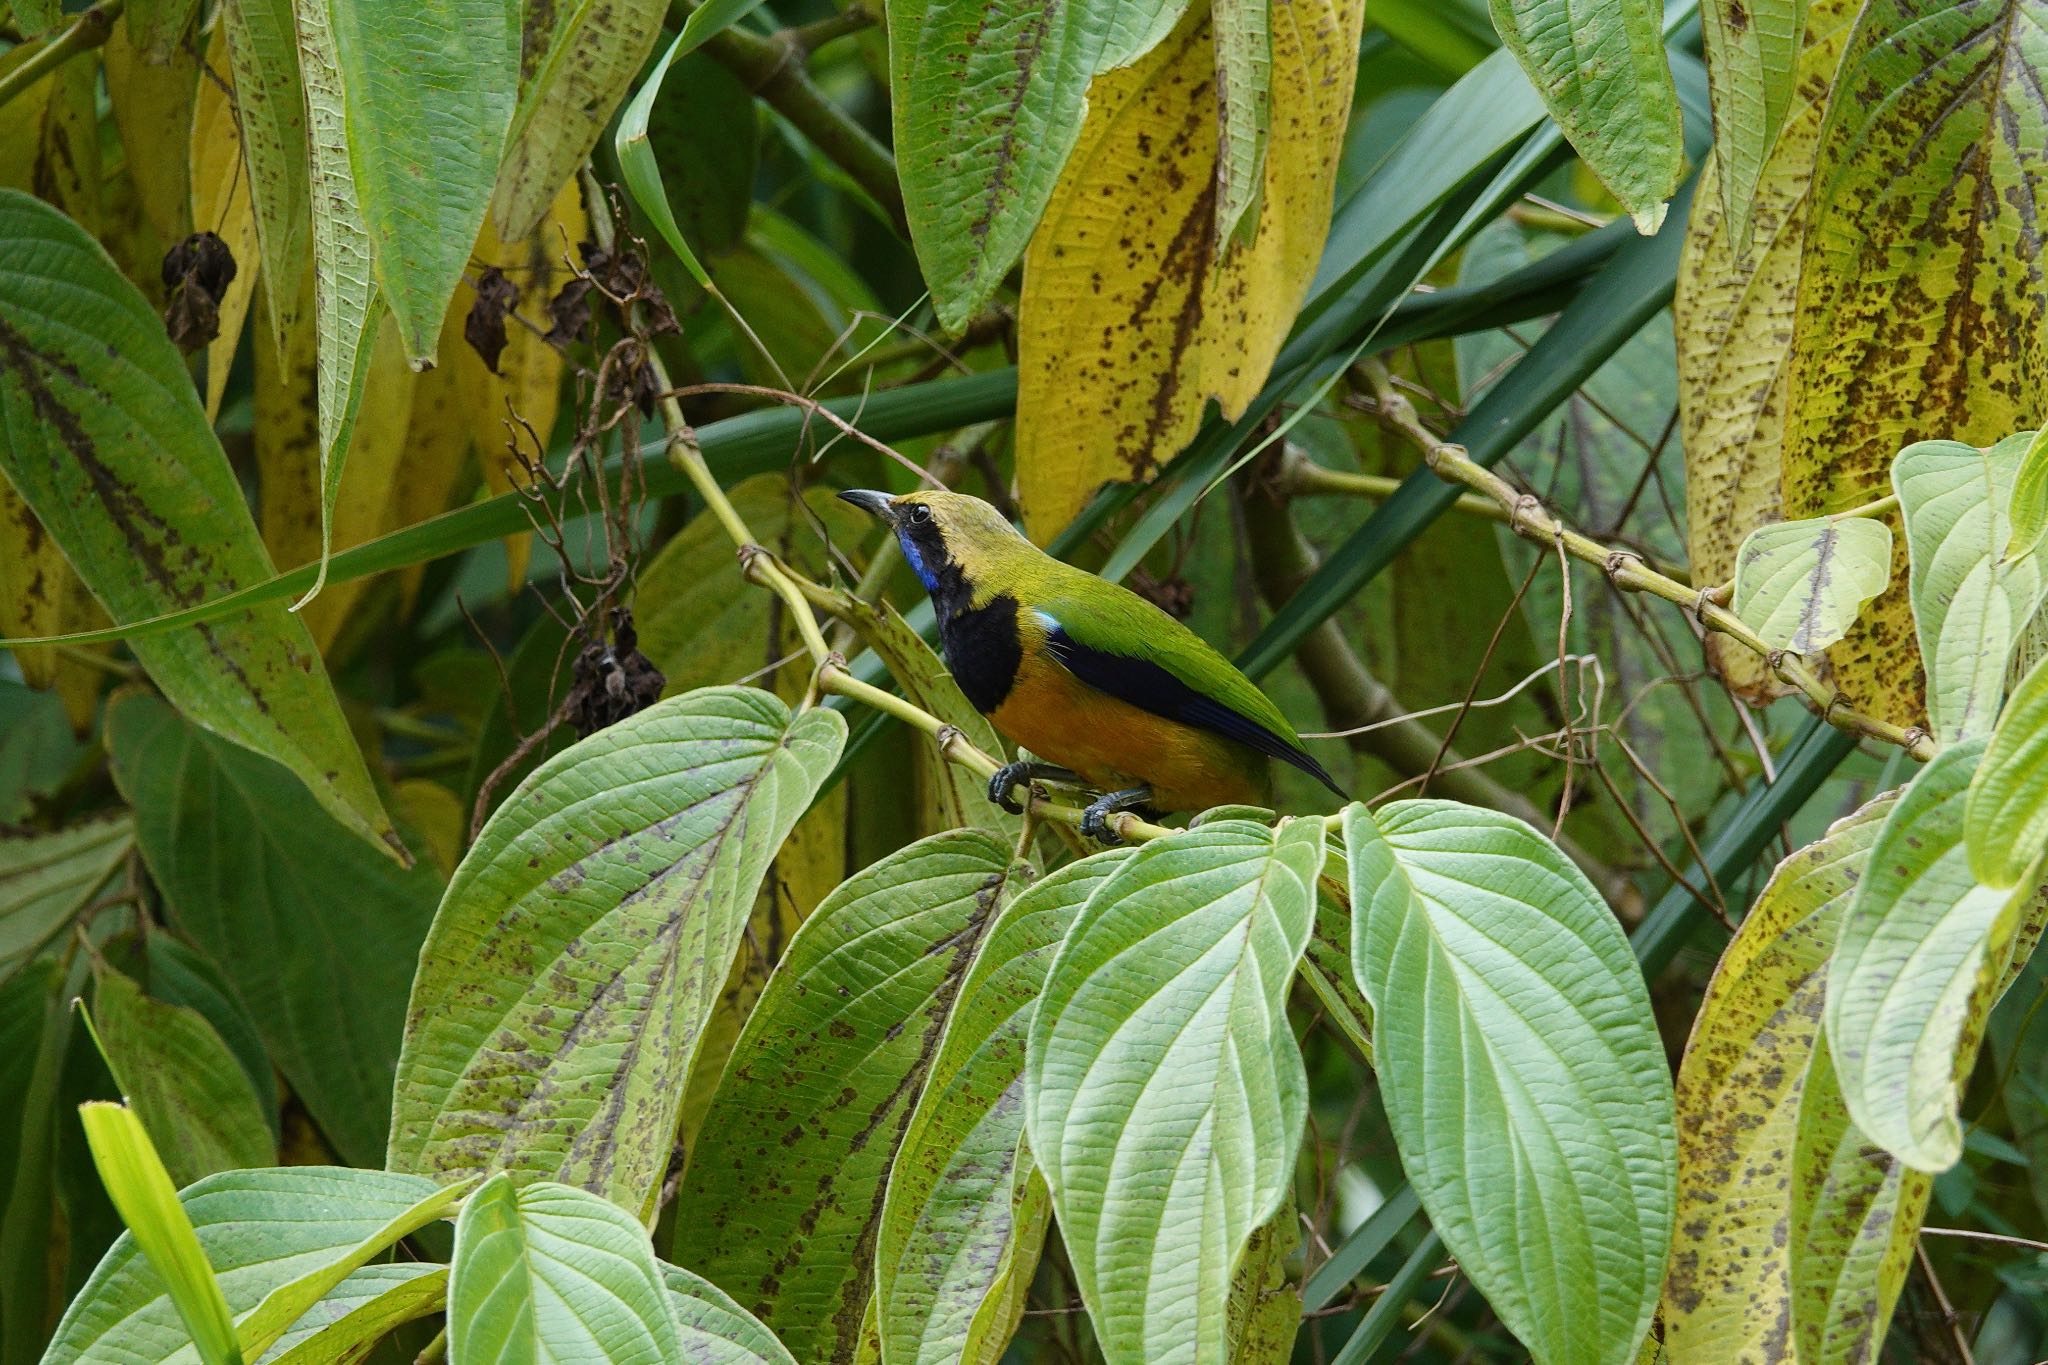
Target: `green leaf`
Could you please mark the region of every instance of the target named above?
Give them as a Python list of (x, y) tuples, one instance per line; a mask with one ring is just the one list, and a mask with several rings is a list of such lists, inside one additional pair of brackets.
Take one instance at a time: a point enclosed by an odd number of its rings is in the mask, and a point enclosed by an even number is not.
[(2020, 908), (2033, 891), (2015, 893), (1978, 883), (1971, 871), (1964, 841), (1965, 801), (1986, 744), (1979, 738), (1945, 748), (1916, 775), (1889, 815), (1870, 855), (1870, 867), (1846, 913), (1828, 984), (1826, 1018), (1829, 1045), (1850, 1116), (1869, 1139), (1917, 1170), (1939, 1173), (1960, 1156), (1962, 1136), (1956, 1117), (1961, 1092), (2019, 927)]
[(650, 111), (649, 137), (657, 163), (665, 167), (665, 192), (683, 237), (714, 256), (734, 248), (746, 233), (760, 154), (760, 114), (753, 94), (737, 76), (701, 50), (677, 61), (672, 79)]
[[(242, 1347), (253, 1361), (279, 1333), (327, 1292), (309, 1292), (321, 1284), (334, 1287), (368, 1259), (437, 1213), (454, 1194), (421, 1177), (333, 1167), (289, 1167), (220, 1173), (190, 1186), (178, 1196), (230, 1311), (236, 1315)], [(159, 1275), (130, 1232), (116, 1240), (69, 1308), (45, 1356), (46, 1365), (86, 1359), (168, 1363), (193, 1360), (188, 1337)]]
[(772, 1333), (721, 1289), (701, 1277), (663, 1262), (656, 1263), (679, 1327), (685, 1359), (696, 1365), (796, 1365), (795, 1361)]
[[(379, 295), (390, 307), (415, 370), (433, 365), (442, 324), (490, 204), (500, 156), (518, 96), (519, 38), (507, 0), (417, 0), (401, 5), (366, 5), (347, 0), (324, 0), (345, 117), (346, 142), (363, 226), (367, 230)], [(323, 252), (321, 275), (333, 267)], [(301, 0), (302, 13), (319, 0)]]
[(1015, 1325), (1004, 1311), (1008, 1297), (1028, 1285), (1049, 1208), (1045, 1187), (1023, 1146), (1025, 1038), (1052, 959), (1075, 916), (1094, 889), (1128, 860), (1129, 850), (1109, 850), (1067, 865), (1033, 885), (999, 912), (969, 970), (901, 1144), (882, 1210), (877, 1267), (878, 1324), (884, 1351), (892, 1364), (938, 1365), (991, 1359)]
[[(306, 113), (314, 311), (316, 333), (321, 547), (315, 579), (294, 610), (318, 594), (324, 584), (331, 544), (333, 509), (371, 363), (379, 314), (372, 243), (351, 155), (347, 85), (328, 0), (293, 0), (298, 59)], [(283, 292), (304, 276), (271, 277), (269, 293)]]
[(602, 1360), (621, 1365), (656, 1365), (686, 1359), (646, 1229), (622, 1209), (598, 1195), (550, 1181), (515, 1187), (509, 1174), (501, 1173), (484, 1184), (465, 1204), (457, 1222), (455, 1256), (448, 1294), (449, 1365), (480, 1365), (500, 1361)]
[(522, 84), (491, 209), (498, 236), (508, 242), (529, 236), (545, 215), (556, 194), (589, 154), (651, 52), (668, 8), (666, 0), (578, 0), (564, 12), (551, 4), (523, 7)]
[(106, 730), (113, 777), (134, 808), (138, 847), (171, 909), (173, 922), (221, 968), (278, 1066), (337, 1151), (353, 1163), (374, 1164), (381, 1154), (410, 977), (440, 884), (429, 858), (406, 870), (369, 855), (277, 766), (207, 735), (152, 696), (126, 694), (108, 707)]
[(309, 260), (312, 209), (306, 95), (301, 79), (293, 0), (223, 0), (221, 11), (233, 79), (235, 114), (240, 128), (250, 196), (255, 210), (262, 278), (271, 284), (264, 291), (274, 343), (281, 352), (288, 334), (297, 326), (298, 287)]
[(649, 137), (649, 121), (671, 66), (757, 7), (761, 0), (710, 0), (691, 11), (681, 30), (623, 111), (614, 138), (614, 148), (626, 186), (634, 200), (699, 286), (718, 297), (718, 290), (683, 237), (675, 219)]
[[(1676, 1086), (1679, 1140), (1676, 1223), (1686, 1230), (1673, 1249), (1662, 1305), (1665, 1347), (1675, 1365), (1740, 1358), (1786, 1358), (1793, 1317), (1793, 1262), (1808, 1240), (1783, 1235), (1797, 1201), (1809, 1194), (1803, 1183), (1780, 1179), (1802, 1154), (1800, 1128), (1824, 1107), (1843, 1108), (1829, 1068), (1815, 1062), (1827, 966), (1841, 923), (1893, 798), (1887, 794), (1831, 827), (1824, 838), (1781, 861), (1720, 959), (1696, 1017)], [(1817, 1245), (1853, 1226), (1817, 1209), (1808, 1215), (1816, 1245), (1803, 1253), (1809, 1279), (1832, 1260)], [(1897, 1168), (1881, 1159), (1843, 1167), (1845, 1180)], [(1869, 1289), (1862, 1277), (1841, 1274), (1841, 1291), (1848, 1297)], [(1821, 1166), (1836, 1155), (1831, 1143)]]
[(1922, 441), (1900, 451), (1892, 467), (1892, 481), (1900, 499), (1910, 560), (1910, 592), (1926, 685), (1929, 723), (1937, 738), (1946, 741), (1989, 734), (1996, 720), (2012, 648), (2039, 601), (2043, 575), (2036, 561), (2005, 562), (2010, 528), (2007, 514), (2019, 461), (2031, 438), (2021, 433), (1984, 450), (1955, 441)]
[(1680, 181), (1684, 160), (1680, 107), (1663, 50), (1663, 7), (1654, 0), (1578, 0), (1489, 0), (1495, 26), (1572, 145), (1647, 236), (1657, 232)]
[(1624, 1360), (1636, 1350), (1652, 1319), (1671, 1233), (1676, 1154), (1671, 1083), (1644, 981), (1619, 925), (1577, 868), (1544, 837), (1512, 817), (1444, 801), (1402, 801), (1370, 814), (1356, 804), (1343, 813), (1354, 920), (1353, 969), (1375, 1012), (1375, 1062), (1397, 1148), (1437, 1232), (1503, 1322), (1543, 1364)]
[(148, 984), (154, 998), (195, 1011), (212, 1027), (244, 1073), (273, 1137), (280, 1133), (276, 1074), (255, 1024), (218, 967), (171, 933), (148, 933), (144, 945)]
[(1785, 1235), (1790, 1247), (1793, 1327), (1799, 1360), (1814, 1365), (1865, 1365), (1879, 1358), (1879, 1348), (1910, 1267), (1934, 1179), (1908, 1167), (1871, 1142), (1849, 1119), (1825, 1033), (1816, 1038), (1801, 1100), (1791, 1181), (1792, 1211)]
[[(98, 245), (53, 208), (13, 191), (0, 190), (0, 251), (10, 266), (0, 277), (0, 466), (116, 621), (137, 621), (198, 603), (273, 577), (239, 484), (206, 420), (196, 391), (158, 316)], [(198, 723), (295, 771), (336, 819), (404, 856), (304, 626), (273, 605), (221, 616), (202, 628), (133, 641), (135, 652), (165, 695)]]
[(2009, 508), (2011, 530), (2007, 559), (2018, 560), (2035, 554), (2048, 534), (2048, 427), (2034, 433), (2022, 456), (2019, 470), (2015, 477)]
[(1772, 648), (1804, 654), (1824, 649), (1844, 636), (1863, 604), (1882, 592), (1890, 576), (1892, 534), (1885, 522), (1867, 517), (1820, 518), (1765, 525), (1747, 535), (1736, 557), (1733, 612)]
[[(937, 834), (882, 859), (833, 890), (799, 929), (748, 1019), (703, 1125), (677, 1200), (675, 1256), (750, 1305), (801, 1361), (852, 1361), (876, 1274), (876, 1229), (890, 1172), (975, 952), (1014, 874), (1009, 843), (978, 829)], [(767, 1167), (758, 1158), (764, 1148), (777, 1154)]]
[(1221, 820), (1146, 844), (1094, 890), (1058, 951), (1030, 1027), (1025, 1101), (1031, 1145), (1051, 1189), (1065, 1245), (1105, 1357), (1112, 1362), (1225, 1360), (1230, 1282), (1253, 1232), (1275, 1214), (1288, 1191), (1305, 1120), (1306, 1088), (1300, 1055), (1284, 1013), (1289, 986), (1310, 934), (1324, 846), (1320, 819), (1296, 819), (1270, 829), (1246, 820)]
[(1752, 233), (1751, 207), (1767, 161), (1796, 98), (1796, 76), (1806, 17), (1806, 0), (1706, 0), (1701, 9), (1702, 30), (1713, 105), (1718, 185), (1725, 223), (1738, 255), (1748, 256)]
[(165, 1158), (175, 1184), (181, 1186), (222, 1170), (275, 1165), (276, 1148), (262, 1109), (245, 1073), (210, 1024), (195, 1011), (148, 997), (133, 980), (109, 967), (96, 968), (93, 1017), (109, 1066), (126, 1099)]
[(637, 1208), (654, 1196), (666, 1169), (691, 1058), (728, 973), (763, 876), (775, 853), (830, 771), (844, 743), (845, 721), (827, 708), (792, 714), (772, 694), (725, 686), (674, 697), (593, 735), (538, 768), (496, 811), (457, 869), (421, 954), (399, 1068), (389, 1152), (390, 1166), (448, 1176), (503, 1169), (574, 1181)]
[[(1078, 0), (1053, 7), (1027, 0), (888, 0), (892, 130), (912, 241), (942, 326), (957, 334), (998, 289), (1031, 238), (1081, 132), (1091, 77), (1135, 60), (1163, 39), (1185, 7), (1185, 0)], [(1255, 175), (1240, 188), (1256, 191)]]
[(1970, 787), (1965, 808), (1965, 834), (1971, 872), (1984, 885), (2004, 889), (2018, 887), (2032, 865), (2048, 850), (2048, 656), (2029, 669), (2004, 709)]
[(68, 975), (54, 957), (43, 957), (0, 986), (5, 1009), (7, 1053), (0, 1057), (0, 1093), (19, 1097), (0, 1120), (0, 1359), (14, 1365), (39, 1359), (47, 1338), (53, 1296), (51, 1282), (63, 1273), (50, 1254), (56, 1211), (54, 1183), (55, 1150), (62, 1105), (58, 1094), (67, 1048), (74, 1031)]
[(80, 1119), (95, 1162), (109, 1194), (151, 1270), (166, 1287), (166, 1295), (206, 1365), (241, 1365), (243, 1358), (225, 1298), (179, 1198), (138, 1117), (123, 1105), (96, 1101), (80, 1107)]
[(325, 1365), (353, 1359), (398, 1326), (439, 1311), (445, 1306), (449, 1271), (445, 1265), (409, 1261), (367, 1265), (355, 1270), (297, 1319), (275, 1342), (262, 1365)]
[(94, 820), (55, 832), (0, 837), (0, 981), (19, 970), (64, 931), (121, 866), (134, 847), (134, 824), (125, 814)]

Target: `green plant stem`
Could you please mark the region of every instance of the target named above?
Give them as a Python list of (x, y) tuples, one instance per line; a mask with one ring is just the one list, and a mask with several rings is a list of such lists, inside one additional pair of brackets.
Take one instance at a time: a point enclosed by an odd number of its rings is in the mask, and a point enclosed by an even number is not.
[(809, 54), (831, 42), (875, 26), (877, 17), (857, 1), (836, 14), (807, 24), (784, 29), (779, 36)]
[[(1461, 760), (1424, 721), (1413, 719), (1392, 692), (1372, 675), (1344, 637), (1334, 617), (1325, 619), (1303, 638), (1294, 656), (1319, 700), (1328, 727), (1354, 733), (1344, 736), (1352, 750), (1378, 758), (1403, 778), (1429, 773), (1438, 793), (1452, 799), (1506, 813), (1542, 829), (1552, 823), (1535, 804), (1476, 767), (1460, 767)], [(1271, 608), (1284, 604), (1317, 567), (1313, 551), (1300, 535), (1284, 503), (1267, 490), (1253, 484), (1243, 501), (1253, 575), (1260, 594)], [(1611, 907), (1639, 910), (1642, 901), (1629, 880), (1568, 838), (1559, 837), (1558, 846), (1583, 869)]]
[(125, 0), (101, 0), (77, 15), (65, 29), (43, 39), (41, 47), (0, 80), (0, 106), (4, 106), (72, 56), (103, 44), (111, 33), (113, 22), (124, 10)]
[(1382, 419), (1419, 446), (1430, 469), (1440, 477), (1486, 496), (1510, 513), (1508, 525), (1520, 536), (1602, 569), (1618, 590), (1647, 593), (1689, 610), (1704, 629), (1722, 634), (1762, 656), (1777, 678), (1800, 691), (1829, 723), (1852, 734), (1899, 746), (1917, 760), (1931, 759), (1938, 746), (1922, 726), (1902, 727), (1852, 709), (1844, 695), (1830, 687), (1797, 655), (1770, 647), (1733, 613), (1706, 593), (1657, 571), (1637, 552), (1601, 543), (1569, 527), (1549, 513), (1535, 496), (1519, 492), (1503, 478), (1468, 457), (1464, 448), (1441, 441), (1423, 425), (1408, 398), (1396, 388), (1382, 363), (1370, 360), (1361, 367), (1371, 385)]
[[(1289, 447), (1275, 482), (1280, 490), (1292, 496), (1351, 496), (1381, 502), (1397, 493), (1404, 480), (1392, 476), (1357, 473), (1331, 469)], [(1514, 513), (1490, 498), (1474, 493), (1461, 494), (1450, 510), (1509, 526)], [(1690, 572), (1685, 566), (1651, 555), (1646, 560), (1661, 573), (1677, 581), (1690, 583)]]
[[(767, 38), (732, 25), (706, 41), (702, 50), (744, 82), (750, 90), (790, 122), (882, 208), (899, 234), (908, 237), (907, 220), (891, 152), (878, 140), (824, 96), (810, 78), (805, 63), (810, 50), (788, 30)], [(671, 11), (678, 23), (696, 6), (685, 3)]]

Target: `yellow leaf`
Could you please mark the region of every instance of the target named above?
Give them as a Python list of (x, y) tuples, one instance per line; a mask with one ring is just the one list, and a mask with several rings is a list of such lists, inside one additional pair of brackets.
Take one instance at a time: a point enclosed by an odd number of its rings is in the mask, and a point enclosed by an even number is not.
[(398, 781), (393, 791), (401, 822), (410, 825), (422, 838), (430, 855), (445, 877), (452, 875), (462, 853), (468, 816), (460, 800), (452, 791), (431, 779), (415, 777)]
[(145, 218), (166, 245), (180, 242), (194, 229), (189, 210), (187, 135), (194, 125), (193, 112), (199, 78), (199, 62), (193, 47), (185, 41), (170, 47), (163, 62), (151, 61), (133, 45), (127, 16), (112, 29), (104, 48), (107, 83), (114, 119)]
[[(317, 412), (317, 356), (309, 274), (301, 292), (299, 315), (282, 356), (262, 328), (257, 336), (254, 441), (259, 483), (259, 523), (266, 546), (281, 568), (316, 561), (320, 555), (320, 445)], [(388, 312), (379, 324), (360, 410), (332, 520), (332, 546), (338, 551), (383, 533), (397, 469), (404, 453), (415, 382)], [(325, 652), (360, 597), (368, 580), (329, 584), (302, 612), (316, 644)]]
[[(1954, 439), (1979, 447), (2039, 425), (2048, 384), (2048, 345), (2041, 314), (2044, 274), (2037, 224), (2048, 211), (2048, 114), (2039, 98), (2038, 73), (2048, 61), (2040, 0), (1869, 0), (1846, 46), (1817, 152), (1790, 354), (1782, 486), (1785, 516), (1796, 518), (1836, 512), (1887, 493), (1890, 463), (1902, 447), (1922, 439)], [(1862, 613), (1853, 632), (1830, 651), (1837, 683), (1856, 707), (1902, 725), (1923, 719), (1922, 681), (1902, 559), (1888, 591)]]
[[(1842, 0), (1813, 0), (1792, 103), (1775, 147), (1763, 164), (1751, 203), (1752, 245), (1745, 258), (1731, 239), (1718, 186), (1719, 163), (1710, 156), (1695, 194), (1673, 305), (1686, 471), (1688, 550), (1693, 580), (1704, 587), (1731, 581), (1738, 548), (1749, 531), (1781, 518), (1779, 472), (1785, 425), (1786, 357), (1792, 336), (1807, 193), (1830, 81), (1854, 21), (1857, 7)], [(1762, 658), (1712, 633), (1704, 641), (1709, 661), (1732, 690), (1755, 702), (1792, 691), (1774, 679)]]
[(1898, 1290), (1930, 1182), (1873, 1148), (1850, 1128), (1825, 1050), (1820, 1021), (1827, 971), (1842, 919), (1893, 799), (1888, 794), (1834, 825), (1822, 840), (1781, 862), (1713, 973), (1675, 1087), (1680, 1139), (1675, 1241), (1662, 1301), (1665, 1352), (1672, 1363), (1789, 1360), (1795, 1331), (1865, 1303), (1881, 1324)]
[(234, 101), (232, 68), (226, 57), (226, 44), (218, 29), (199, 80), (189, 142), (191, 218), (196, 230), (214, 231), (223, 239), (238, 268), (218, 305), (220, 334), (206, 349), (205, 408), (209, 421), (216, 419), (253, 295), (259, 264), (257, 229), (253, 200), (243, 159), (242, 140)]
[[(95, 100), (97, 58), (90, 56), (69, 60), (0, 106), (0, 184), (25, 190), (57, 206), (89, 231), (97, 232), (100, 226), (102, 173)], [(0, 76), (34, 56), (40, 44), (22, 44), (0, 55)]]
[[(60, 634), (100, 628), (108, 624), (107, 617), (23, 498), (0, 475), (0, 636), (17, 637)], [(54, 646), (13, 650), (25, 683), (40, 690), (55, 689), (74, 730), (82, 735), (91, 728), (104, 675), (103, 670)], [(103, 655), (107, 645), (80, 647)]]
[[(442, 365), (416, 376), (405, 455), (396, 471), (387, 513), (387, 531), (422, 522), (447, 510), (458, 493), (475, 485), (469, 458), (475, 422), (470, 407), (469, 389), (452, 360), (456, 344), (453, 340), (444, 348)], [(412, 565), (401, 571), (401, 615), (410, 614), (427, 566)], [(507, 545), (529, 543), (530, 536), (508, 537)]]
[(1170, 36), (1136, 64), (1095, 78), (1080, 139), (1025, 255), (1020, 330), (1017, 479), (1027, 529), (1041, 544), (1060, 531), (1104, 481), (1140, 479), (1185, 446), (1212, 397), (1228, 417), (1240, 413), (1262, 383), (1313, 276), (1328, 227), (1335, 171), (1350, 103), (1362, 12), (1362, 0), (1275, 0), (1271, 20), (1273, 106), (1258, 229), (1250, 241), (1226, 252), (1215, 237), (1218, 127), (1213, 36), (1208, 4), (1194, 4)]

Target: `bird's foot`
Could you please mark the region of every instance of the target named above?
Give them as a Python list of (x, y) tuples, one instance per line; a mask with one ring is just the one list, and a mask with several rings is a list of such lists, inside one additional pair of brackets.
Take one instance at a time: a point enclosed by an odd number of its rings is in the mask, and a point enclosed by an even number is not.
[(1028, 794), (1031, 782), (1042, 778), (1065, 781), (1077, 781), (1079, 777), (1070, 770), (1051, 764), (1029, 760), (1019, 760), (1003, 765), (990, 779), (987, 790), (989, 799), (1011, 814), (1023, 814), (1023, 808), (1010, 794), (1017, 786), (1025, 786)]
[(1103, 794), (1085, 808), (1079, 827), (1082, 834), (1108, 846), (1116, 846), (1123, 842), (1119, 834), (1110, 828), (1107, 820), (1110, 816), (1143, 807), (1152, 797), (1152, 789), (1147, 785)]

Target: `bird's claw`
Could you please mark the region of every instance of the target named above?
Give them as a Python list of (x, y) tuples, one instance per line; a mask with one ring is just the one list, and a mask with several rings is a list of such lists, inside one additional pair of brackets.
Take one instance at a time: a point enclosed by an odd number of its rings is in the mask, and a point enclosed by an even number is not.
[(1083, 836), (1092, 838), (1106, 846), (1119, 846), (1122, 842), (1120, 836), (1108, 826), (1108, 817), (1112, 814), (1119, 813), (1115, 807), (1105, 801), (1097, 801), (1084, 810), (1079, 826)]
[(1013, 814), (1023, 814), (1023, 807), (1009, 794), (1019, 783), (1028, 785), (1032, 776), (1032, 766), (1029, 762), (1018, 761), (1003, 765), (990, 779), (987, 790), (988, 798), (1007, 812)]

